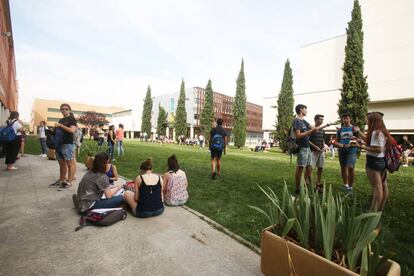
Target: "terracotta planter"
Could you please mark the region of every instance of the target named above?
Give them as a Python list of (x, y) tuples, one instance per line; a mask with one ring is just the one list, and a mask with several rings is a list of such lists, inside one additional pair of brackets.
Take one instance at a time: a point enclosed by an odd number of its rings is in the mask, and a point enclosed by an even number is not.
[[(329, 276), (333, 275), (338, 276), (356, 276), (357, 274), (304, 248), (301, 247), (278, 236), (271, 232), (271, 226), (262, 231), (261, 246), (261, 270), (263, 274), (268, 275), (290, 276), (293, 275), (308, 275)], [(398, 263), (388, 260), (381, 268), (377, 275), (400, 276), (400, 267)]]
[(87, 156), (85, 161), (85, 165), (87, 169), (91, 170), (93, 167), (93, 165), (94, 157), (90, 156)]
[(47, 155), (48, 159), (54, 160), (56, 159), (55, 154), (55, 150), (53, 149), (48, 149)]

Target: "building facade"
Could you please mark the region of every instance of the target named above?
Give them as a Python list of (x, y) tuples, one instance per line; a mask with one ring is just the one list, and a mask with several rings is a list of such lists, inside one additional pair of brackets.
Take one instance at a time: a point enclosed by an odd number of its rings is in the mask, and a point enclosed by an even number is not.
[(0, 126), (8, 118), (10, 111), (17, 111), (18, 107), (18, 84), (16, 78), (16, 68), (13, 35), (9, 2), (8, 0), (0, 1), (0, 30), (1, 34), (0, 39)]
[[(204, 88), (198, 87), (194, 87), (185, 90), (186, 96), (186, 100), (185, 105), (187, 113), (187, 123), (189, 127), (189, 137), (200, 134), (200, 118), (201, 112), (204, 106), (205, 91)], [(246, 109), (247, 121), (246, 130), (247, 128), (246, 144), (258, 144), (263, 138), (262, 126), (263, 118), (263, 107), (246, 101)], [(233, 120), (232, 109), (234, 98), (230, 96), (217, 92), (213, 92), (213, 106), (215, 121), (218, 117), (223, 119), (223, 126), (229, 134), (231, 144), (233, 142), (232, 131), (232, 126)], [(154, 97), (152, 123), (155, 133), (155, 128), (157, 123), (159, 104), (170, 114), (175, 112), (179, 96), (179, 92)], [(168, 133), (168, 134), (172, 139), (175, 133)]]
[(140, 109), (130, 109), (121, 111), (112, 114), (112, 125), (113, 123), (117, 129), (119, 124), (121, 124), (124, 126), (124, 134), (126, 138), (139, 138), (140, 136), (141, 127), (142, 119), (141, 121), (142, 114), (142, 110)]
[[(46, 121), (46, 126), (52, 126), (62, 118), (62, 115), (60, 111), (60, 106), (62, 103), (66, 103), (70, 105), (75, 118), (77, 118), (85, 112), (88, 111), (93, 111), (104, 114), (106, 119), (111, 123), (113, 117), (113, 113), (121, 111), (126, 109), (119, 107), (109, 107), (88, 105), (80, 103), (58, 100), (35, 99), (33, 105), (31, 114), (30, 131), (36, 133), (37, 133), (37, 128), (40, 124), (40, 121)], [(86, 126), (78, 125), (82, 128)]]
[[(363, 21), (364, 41), (364, 73), (367, 77), (370, 102), (368, 106), (368, 111), (379, 111), (384, 113), (384, 120), (387, 127), (393, 135), (414, 134), (414, 71), (412, 67), (414, 63), (414, 37), (411, 30), (414, 25), (414, 2), (410, 0), (398, 0), (394, 1), (380, 0), (360, 0)], [(308, 108), (307, 120), (313, 123), (313, 117), (318, 113), (325, 115), (325, 122), (330, 122), (338, 120), (337, 107), (340, 97), (340, 90), (342, 86), (343, 67), (345, 53), (346, 35), (341, 35), (329, 39), (302, 46), (299, 50), (299, 68), (292, 68), (297, 80), (294, 94), (295, 104), (305, 104)], [(267, 106), (275, 105), (277, 99), (273, 97), (265, 99)], [(329, 133), (335, 133), (335, 128), (331, 127), (325, 130)], [(273, 114), (275, 119), (277, 111), (273, 110)]]

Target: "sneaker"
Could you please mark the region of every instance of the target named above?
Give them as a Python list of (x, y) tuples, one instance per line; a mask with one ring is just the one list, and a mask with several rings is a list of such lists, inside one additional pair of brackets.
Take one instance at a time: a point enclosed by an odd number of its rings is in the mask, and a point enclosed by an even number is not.
[(212, 179), (215, 180), (216, 176), (216, 172), (213, 172), (212, 175)]
[(351, 186), (345, 186), (344, 188), (344, 192), (347, 193), (352, 193), (353, 189), (353, 187)]
[(70, 189), (72, 186), (72, 184), (64, 182), (63, 182), (61, 187), (57, 189), (59, 190), (57, 191), (64, 191)]
[(41, 155), (43, 158), (47, 157), (47, 154), (43, 154)]
[(58, 180), (57, 181), (49, 185), (49, 187), (55, 187), (62, 186), (62, 182)]
[(404, 164), (404, 165), (401, 166), (403, 167), (408, 167), (408, 164)]
[(8, 167), (7, 166), (6, 171), (18, 170), (18, 168), (14, 166), (10, 167)]

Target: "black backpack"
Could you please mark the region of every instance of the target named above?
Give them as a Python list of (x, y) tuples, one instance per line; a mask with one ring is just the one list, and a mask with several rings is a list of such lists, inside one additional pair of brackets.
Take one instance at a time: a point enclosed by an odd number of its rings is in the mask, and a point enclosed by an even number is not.
[(127, 215), (126, 211), (121, 208), (109, 208), (105, 209), (92, 209), (87, 211), (85, 215), (81, 216), (78, 227), (76, 227), (75, 231), (81, 230), (84, 226), (88, 226), (92, 225), (97, 226), (109, 226), (126, 219)]
[(296, 137), (294, 129), (292, 124), (289, 130), (289, 134), (287, 137), (286, 146), (287, 150), (290, 155), (297, 154), (300, 150), (301, 149), (299, 145), (298, 144), (298, 140)]

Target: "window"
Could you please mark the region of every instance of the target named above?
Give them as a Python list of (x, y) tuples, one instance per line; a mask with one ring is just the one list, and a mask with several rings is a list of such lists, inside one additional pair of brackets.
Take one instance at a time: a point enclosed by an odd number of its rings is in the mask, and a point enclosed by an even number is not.
[(59, 118), (47, 117), (47, 121), (52, 122), (57, 122), (61, 119)]

